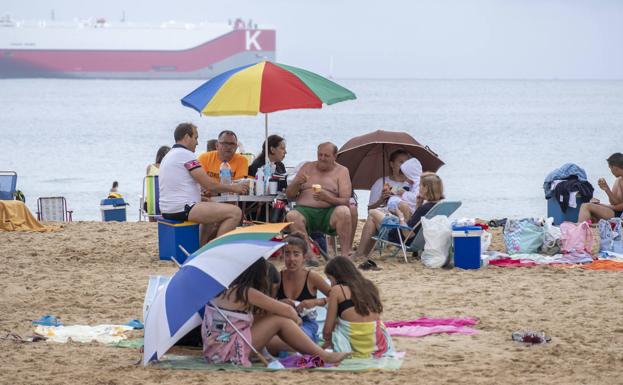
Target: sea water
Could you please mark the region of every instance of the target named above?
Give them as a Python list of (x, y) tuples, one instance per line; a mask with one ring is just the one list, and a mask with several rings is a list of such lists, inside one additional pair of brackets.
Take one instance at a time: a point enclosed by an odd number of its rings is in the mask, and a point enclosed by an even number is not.
[[(444, 182), (446, 198), (463, 201), (463, 205), (455, 215), (461, 217), (517, 217), (546, 215), (546, 203), (542, 189), (543, 180), (548, 172), (567, 162), (575, 162), (586, 170), (599, 198), (605, 200), (605, 194), (595, 186), (599, 176), (613, 181), (605, 160), (613, 152), (623, 152), (623, 81), (503, 80), (336, 80), (357, 94), (357, 100), (340, 103), (320, 109), (283, 111), (269, 114), (269, 132), (284, 136), (287, 141), (286, 166), (315, 159), (316, 143), (331, 141), (340, 146), (352, 137), (380, 129), (405, 131), (435, 151), (446, 164), (438, 171)], [(0, 79), (0, 170), (15, 170), (18, 174), (18, 188), (26, 194), (28, 207), (35, 212), (37, 198), (43, 196), (65, 196), (74, 214), (74, 220), (100, 220), (99, 201), (106, 197), (113, 181), (119, 181), (119, 191), (129, 203), (128, 220), (138, 220), (139, 198), (147, 165), (153, 162), (159, 146), (173, 144), (173, 130), (178, 123), (189, 120), (199, 126), (199, 144), (197, 155), (204, 150), (206, 141), (225, 129), (235, 130), (246, 151), (259, 153), (264, 136), (264, 116), (204, 117), (180, 104), (180, 99), (201, 84), (201, 80), (104, 80)], [(360, 215), (366, 216), (367, 192), (358, 190)]]

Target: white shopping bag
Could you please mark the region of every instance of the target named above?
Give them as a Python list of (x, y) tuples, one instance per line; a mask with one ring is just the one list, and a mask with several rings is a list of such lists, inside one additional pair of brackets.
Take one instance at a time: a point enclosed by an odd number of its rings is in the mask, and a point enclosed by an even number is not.
[(422, 218), (422, 229), (425, 241), (425, 247), (421, 257), (421, 260), (424, 265), (431, 268), (442, 268), (447, 262), (449, 257), (450, 249), (452, 242), (452, 232), (451, 223), (447, 216), (438, 215), (430, 219)]

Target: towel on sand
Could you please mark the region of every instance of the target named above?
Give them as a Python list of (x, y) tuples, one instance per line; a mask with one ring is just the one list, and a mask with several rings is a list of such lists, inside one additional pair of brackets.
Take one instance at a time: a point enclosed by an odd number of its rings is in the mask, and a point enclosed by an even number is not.
[(16, 200), (0, 200), (0, 230), (9, 231), (32, 231), (43, 232), (52, 230), (54, 229), (41, 225), (23, 202)]
[[(161, 359), (152, 363), (153, 367), (165, 369), (207, 370), (208, 371), (216, 370), (235, 371), (274, 371), (279, 369), (268, 368), (258, 363), (250, 367), (246, 367), (229, 364), (207, 364), (202, 356), (184, 356), (168, 354)], [(344, 372), (358, 372), (374, 370), (397, 370), (401, 367), (404, 357), (404, 352), (396, 352), (394, 357), (383, 357), (378, 359), (370, 358), (351, 358), (343, 360), (338, 366), (328, 366), (309, 369), (284, 369), (287, 370), (329, 371)]]
[(92, 341), (108, 344), (113, 343), (117, 343), (127, 338), (125, 332), (135, 329), (127, 325), (105, 325), (89, 326), (83, 325), (61, 326), (45, 326), (39, 325), (34, 329), (35, 333), (47, 337), (49, 341), (65, 343), (70, 339), (75, 342), (79, 342), (88, 343)]
[(413, 320), (399, 321), (391, 321), (385, 322), (388, 331), (391, 336), (420, 337), (432, 334), (445, 333), (472, 334), (478, 333), (478, 330), (468, 327), (477, 324), (477, 320), (469, 317), (461, 318), (431, 318), (424, 317)]

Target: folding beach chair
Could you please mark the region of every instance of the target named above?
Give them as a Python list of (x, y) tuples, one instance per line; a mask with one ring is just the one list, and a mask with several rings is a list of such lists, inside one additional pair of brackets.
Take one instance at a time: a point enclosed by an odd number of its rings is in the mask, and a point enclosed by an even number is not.
[[(394, 257), (399, 250), (402, 250), (405, 262), (408, 262), (407, 256), (407, 252), (417, 252), (424, 249), (425, 242), (423, 232), (419, 222), (413, 227), (396, 224), (382, 224), (377, 235), (371, 238), (375, 240), (374, 248), (379, 249), (379, 255), (381, 255), (384, 248), (388, 245), (396, 247), (391, 256)], [(450, 216), (463, 204), (459, 201), (441, 201), (434, 205), (425, 216), (428, 220), (438, 215)], [(389, 233), (393, 230), (398, 230), (399, 243), (393, 242), (389, 240)], [(401, 230), (408, 231), (407, 236), (403, 235)], [(417, 233), (414, 231), (417, 229)]]
[(72, 210), (68, 210), (66, 200), (64, 197), (39, 197), (37, 203), (37, 217), (39, 221), (47, 221), (68, 222), (72, 222)]
[(155, 176), (146, 176), (143, 180), (143, 190), (142, 188), (143, 195), (139, 196), (140, 201), (139, 206), (139, 220), (143, 220), (145, 218), (155, 218), (161, 215), (159, 207), (159, 180), (157, 175)]
[(17, 177), (17, 173), (13, 171), (0, 171), (0, 200), (12, 200), (15, 198)]

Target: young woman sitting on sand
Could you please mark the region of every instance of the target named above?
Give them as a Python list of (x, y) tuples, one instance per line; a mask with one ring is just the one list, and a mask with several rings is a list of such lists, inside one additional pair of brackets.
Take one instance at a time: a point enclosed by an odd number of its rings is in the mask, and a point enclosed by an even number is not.
[[(312, 341), (317, 342), (318, 325), (314, 308), (318, 306), (325, 306), (328, 298), (316, 299), (317, 290), (328, 296), (331, 288), (322, 276), (305, 268), (305, 256), (309, 250), (305, 238), (296, 233), (289, 235), (284, 241), (288, 244), (283, 249), (285, 269), (280, 272), (280, 284), (276, 294), (276, 299), (296, 309), (302, 319), (301, 329)], [(291, 350), (279, 337), (274, 337), (269, 346), (269, 352)]]
[(329, 305), (323, 331), (324, 347), (332, 346), (334, 352), (352, 352), (353, 357), (366, 358), (378, 358), (382, 356), (391, 356), (394, 352), (391, 338), (380, 318), (383, 308), (377, 287), (369, 280), (365, 278), (355, 266), (352, 261), (345, 257), (334, 257), (325, 267), (325, 273), (331, 282), (332, 287), (329, 296)]
[[(420, 176), (418, 195), (416, 199), (416, 209), (407, 222), (405, 216), (402, 210), (391, 210), (391, 212), (397, 216), (400, 224), (413, 227), (419, 224), (422, 217), (426, 215), (434, 205), (444, 198), (443, 183), (441, 179), (436, 173), (426, 172)], [(355, 258), (367, 258), (374, 245), (372, 238), (378, 231), (386, 214), (385, 212), (378, 210), (370, 210), (367, 220), (363, 228), (359, 245)], [(395, 230), (389, 234), (389, 240), (393, 242), (399, 242), (398, 232)], [(374, 266), (373, 262), (368, 261), (363, 263), (360, 267), (365, 269)], [(407, 239), (407, 244), (411, 241)], [(417, 233), (418, 228), (414, 229)]]
[(232, 363), (250, 367), (249, 357), (251, 350), (241, 338), (211, 304), (217, 305), (253, 346), (256, 350), (261, 351), (273, 337), (278, 336), (293, 349), (304, 354), (317, 355), (326, 362), (333, 363), (341, 361), (347, 354), (326, 351), (314, 343), (299, 327), (301, 320), (294, 308), (267, 295), (270, 289), (267, 262), (262, 257), (234, 280), (228, 289), (215, 298), (206, 306), (202, 327), (203, 353), (207, 363)]

